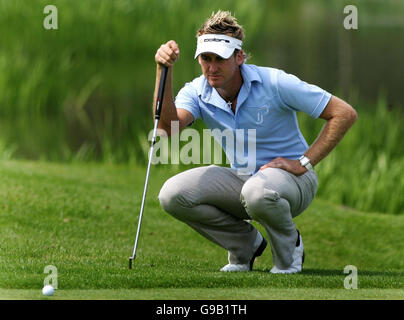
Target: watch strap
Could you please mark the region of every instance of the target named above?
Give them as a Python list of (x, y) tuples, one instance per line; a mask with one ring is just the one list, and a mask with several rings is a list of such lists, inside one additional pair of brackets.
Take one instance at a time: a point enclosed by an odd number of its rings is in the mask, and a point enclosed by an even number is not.
[(311, 163), (310, 164), (310, 160), (307, 156), (303, 155), (299, 158), (299, 160), (300, 162), (302, 166), (303, 166), (308, 170), (314, 170), (314, 169)]

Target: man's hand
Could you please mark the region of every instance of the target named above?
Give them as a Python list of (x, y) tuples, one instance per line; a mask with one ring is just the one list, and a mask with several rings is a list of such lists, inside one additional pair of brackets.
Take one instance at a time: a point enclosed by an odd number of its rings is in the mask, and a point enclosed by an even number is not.
[(287, 171), (297, 176), (299, 176), (307, 172), (307, 169), (301, 165), (299, 160), (292, 160), (280, 157), (277, 157), (268, 163), (262, 166), (259, 170), (262, 170), (270, 167), (271, 168), (279, 168)]
[(168, 67), (172, 67), (179, 58), (180, 51), (178, 46), (176, 42), (173, 40), (171, 40), (166, 43), (162, 45), (161, 46), (157, 51), (155, 57), (155, 62), (160, 65), (163, 65)]

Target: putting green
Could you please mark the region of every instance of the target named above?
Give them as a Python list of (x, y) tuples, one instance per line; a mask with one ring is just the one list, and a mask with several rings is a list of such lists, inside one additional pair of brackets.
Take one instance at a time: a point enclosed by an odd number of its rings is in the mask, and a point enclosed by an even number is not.
[(226, 288), (200, 289), (202, 288), (174, 288), (172, 289), (120, 289), (112, 290), (108, 289), (92, 290), (56, 290), (55, 295), (50, 297), (43, 296), (40, 289), (36, 290), (0, 289), (0, 299), (5, 300), (9, 299), (14, 300), (24, 299), (37, 300), (96, 300), (100, 299), (105, 300), (152, 300), (156, 299), (160, 300), (179, 300), (183, 299), (202, 300), (218, 299), (267, 300), (299, 300), (304, 299), (327, 300), (360, 300), (364, 299), (393, 300), (400, 300), (404, 299), (404, 290), (398, 289), (331, 289), (313, 288), (291, 289), (255, 288), (240, 289)]

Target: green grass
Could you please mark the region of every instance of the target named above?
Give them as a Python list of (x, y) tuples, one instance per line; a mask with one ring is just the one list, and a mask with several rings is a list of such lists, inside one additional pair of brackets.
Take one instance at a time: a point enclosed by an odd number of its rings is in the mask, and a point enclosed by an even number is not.
[(336, 289), (302, 288), (289, 289), (275, 288), (247, 288), (234, 290), (234, 288), (213, 288), (209, 289), (199, 288), (155, 288), (151, 289), (115, 289), (81, 290), (56, 290), (54, 296), (48, 297), (42, 295), (41, 290), (27, 289), (0, 289), (0, 299), (6, 300), (21, 300), (25, 299), (38, 300), (185, 300), (260, 300), (304, 300), (308, 299), (323, 300), (365, 300), (377, 299), (400, 300), (404, 299), (404, 290), (394, 289), (360, 289), (356, 290)]
[[(73, 164), (69, 165), (16, 161), (3, 161), (0, 167), (2, 182), (0, 186), (0, 298), (25, 299), (41, 298), (40, 290), (46, 276), (43, 272), (46, 265), (55, 265), (58, 271), (58, 289), (53, 299), (234, 299), (285, 298), (300, 299), (330, 298), (353, 299), (403, 299), (404, 259), (402, 231), (404, 226), (404, 217), (400, 215), (383, 215), (376, 213), (366, 213), (330, 203), (323, 199), (316, 199), (305, 213), (295, 220), (304, 240), (307, 258), (303, 273), (295, 275), (272, 275), (268, 272), (272, 265), (272, 258), (269, 249), (256, 261), (254, 271), (246, 274), (225, 274), (218, 271), (228, 261), (226, 253), (162, 211), (157, 200), (157, 194), (164, 181), (176, 172), (169, 166), (152, 167), (146, 206), (137, 256), (132, 270), (128, 270), (128, 258), (132, 252), (146, 169), (137, 167), (90, 164)], [(344, 290), (345, 265), (355, 265), (358, 270), (358, 290)]]

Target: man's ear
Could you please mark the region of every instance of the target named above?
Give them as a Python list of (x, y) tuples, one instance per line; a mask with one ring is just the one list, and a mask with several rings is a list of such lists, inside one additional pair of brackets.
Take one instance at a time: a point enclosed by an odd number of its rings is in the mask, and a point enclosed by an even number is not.
[(243, 50), (239, 50), (237, 53), (236, 59), (237, 63), (239, 66), (243, 64), (244, 62), (244, 54)]

